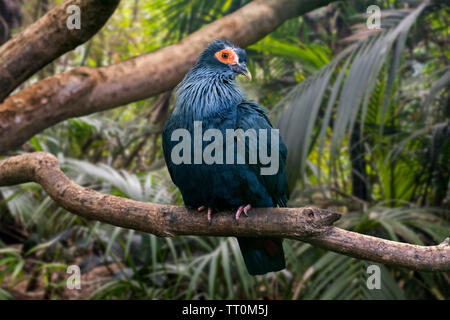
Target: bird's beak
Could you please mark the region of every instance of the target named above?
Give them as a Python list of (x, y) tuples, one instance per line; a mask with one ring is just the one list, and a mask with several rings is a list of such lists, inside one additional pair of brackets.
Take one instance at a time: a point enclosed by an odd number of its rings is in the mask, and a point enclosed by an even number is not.
[(249, 70), (246, 68), (247, 71), (244, 75), (251, 81), (252, 80), (252, 76)]
[(247, 67), (245, 63), (241, 63), (243, 64), (237, 64), (233, 66), (234, 71), (239, 74), (241, 74), (247, 77), (250, 81), (252, 80), (252, 76)]
[(247, 77), (250, 81), (252, 80), (252, 76), (250, 72), (245, 64), (242, 64), (240, 67), (240, 73)]

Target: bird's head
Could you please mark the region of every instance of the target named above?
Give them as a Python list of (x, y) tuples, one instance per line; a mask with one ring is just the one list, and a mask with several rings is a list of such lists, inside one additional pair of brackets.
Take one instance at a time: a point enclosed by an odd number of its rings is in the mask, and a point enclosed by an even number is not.
[(202, 52), (196, 65), (197, 68), (206, 69), (210, 72), (213, 72), (233, 79), (239, 74), (245, 75), (248, 79), (252, 79), (251, 73), (247, 70), (247, 56), (245, 50), (242, 49), (234, 45), (226, 39), (218, 39), (208, 45), (208, 47)]

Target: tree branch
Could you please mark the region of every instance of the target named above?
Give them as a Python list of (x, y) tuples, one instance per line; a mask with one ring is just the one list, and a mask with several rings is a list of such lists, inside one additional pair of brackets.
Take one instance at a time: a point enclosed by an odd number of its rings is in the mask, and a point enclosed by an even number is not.
[[(69, 0), (56, 7), (15, 37), (0, 47), (0, 103), (11, 92), (33, 74), (58, 57), (82, 44), (98, 32), (100, 28), (104, 25), (116, 8), (120, 0)], [(81, 28), (70, 30), (67, 28), (66, 21), (70, 15), (66, 10), (71, 5), (76, 5), (80, 8)]]
[(311, 207), (297, 208), (262, 208), (252, 209), (253, 214), (249, 217), (240, 219), (238, 224), (230, 212), (221, 212), (213, 215), (212, 225), (208, 225), (205, 214), (181, 207), (141, 202), (104, 194), (79, 186), (63, 174), (54, 155), (43, 152), (37, 152), (9, 158), (0, 162), (0, 186), (12, 185), (33, 181), (41, 185), (55, 202), (70, 212), (89, 219), (97, 220), (121, 227), (143, 231), (164, 237), (182, 235), (221, 236), (243, 236), (247, 237), (264, 236), (289, 238), (310, 243), (315, 246), (361, 259), (418, 270), (433, 271), (441, 271), (450, 270), (450, 252), (449, 239), (436, 246), (421, 246), (391, 241), (344, 230), (333, 226), (333, 222), (340, 218), (339, 214)]
[[(174, 45), (109, 66), (98, 68), (80, 67), (43, 80), (6, 99), (0, 106), (0, 154), (19, 146), (40, 131), (68, 118), (86, 115), (150, 97), (174, 88), (194, 63), (207, 44), (217, 38), (224, 37), (241, 46), (245, 47), (257, 41), (273, 31), (286, 20), (327, 4), (335, 0), (255, 0), (233, 13), (207, 25)], [(22, 41), (27, 42), (27, 38), (23, 36)], [(0, 71), (0, 75), (5, 71)]]

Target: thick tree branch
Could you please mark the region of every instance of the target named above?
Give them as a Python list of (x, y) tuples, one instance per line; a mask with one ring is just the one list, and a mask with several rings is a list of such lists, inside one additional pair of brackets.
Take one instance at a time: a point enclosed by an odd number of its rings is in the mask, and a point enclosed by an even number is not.
[[(0, 106), (0, 154), (19, 146), (40, 131), (68, 118), (86, 115), (150, 97), (174, 88), (195, 62), (198, 56), (208, 43), (217, 38), (225, 37), (244, 48), (270, 33), (288, 19), (305, 13), (335, 0), (255, 0), (235, 12), (204, 27), (176, 44), (154, 52), (102, 68), (81, 67), (43, 80), (20, 92), (7, 98)], [(27, 42), (26, 37), (22, 41)]]
[(69, 179), (62, 173), (55, 157), (47, 153), (39, 152), (12, 157), (0, 162), (0, 186), (12, 185), (32, 181), (39, 183), (54, 200), (58, 204), (73, 213), (89, 219), (97, 220), (121, 227), (134, 229), (162, 236), (191, 235), (214, 236), (265, 236), (289, 238), (304, 241), (319, 247), (348, 255), (353, 257), (417, 270), (436, 271), (450, 270), (450, 246), (447, 239), (442, 244), (435, 246), (421, 246), (390, 241), (337, 228), (332, 225), (341, 215), (316, 208), (267, 208), (253, 209), (250, 217), (240, 219), (238, 224), (230, 212), (214, 213), (212, 225), (208, 225), (205, 214), (180, 207), (141, 202), (99, 193), (99, 192), (81, 187)]
[[(0, 47), (0, 102), (18, 86), (40, 69), (61, 55), (75, 48), (86, 41), (98, 32), (98, 31), (106, 22), (116, 8), (120, 0), (69, 0), (56, 7), (15, 37)], [(66, 24), (68, 17), (73, 13), (67, 13), (67, 8), (72, 5), (77, 5), (80, 9), (81, 25), (80, 29), (69, 30)]]

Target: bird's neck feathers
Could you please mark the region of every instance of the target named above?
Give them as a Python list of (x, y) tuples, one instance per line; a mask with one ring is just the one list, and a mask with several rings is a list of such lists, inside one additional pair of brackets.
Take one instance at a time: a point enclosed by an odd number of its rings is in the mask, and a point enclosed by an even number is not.
[(174, 113), (180, 113), (185, 120), (189, 121), (204, 120), (213, 117), (225, 118), (236, 113), (237, 105), (246, 99), (244, 95), (234, 80), (234, 76), (217, 72), (195, 66), (185, 77), (182, 82), (178, 85), (176, 93), (176, 103)]

